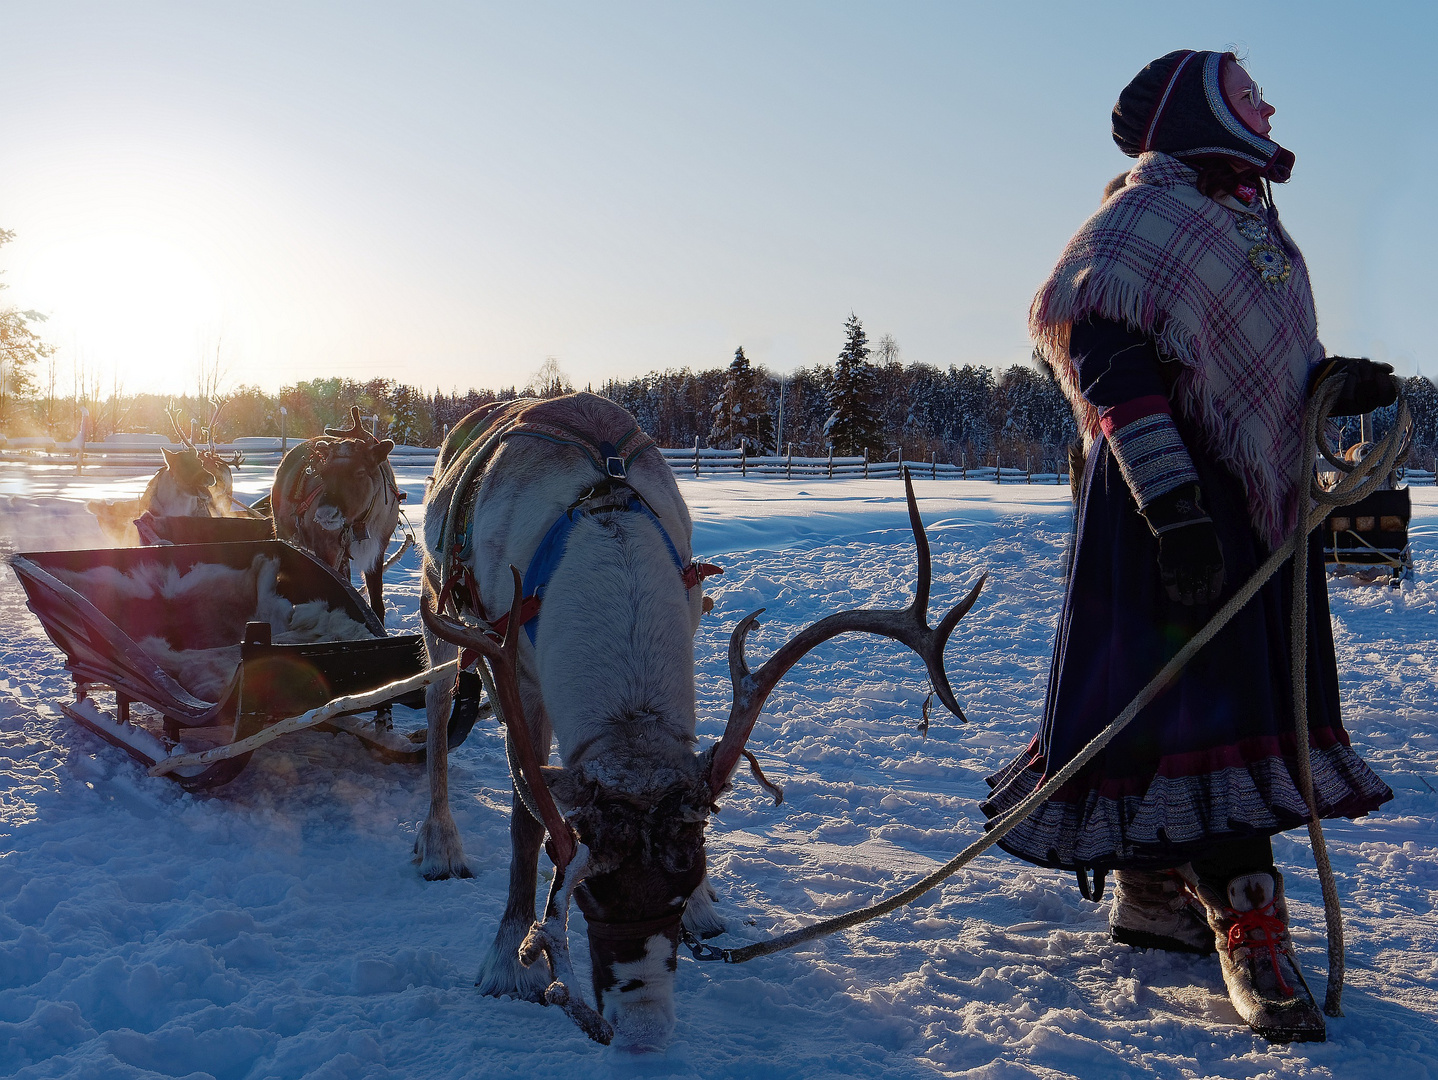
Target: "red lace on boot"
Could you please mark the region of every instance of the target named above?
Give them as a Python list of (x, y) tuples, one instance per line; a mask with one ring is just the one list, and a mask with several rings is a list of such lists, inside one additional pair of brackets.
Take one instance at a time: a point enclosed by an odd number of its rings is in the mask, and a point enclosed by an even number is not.
[[(1293, 997), (1296, 991), (1284, 980), (1279, 959), (1278, 943), (1288, 930), (1284, 921), (1273, 914), (1274, 902), (1270, 902), (1262, 907), (1243, 912), (1228, 911), (1236, 917), (1227, 934), (1227, 946), (1230, 957), (1236, 949), (1247, 946), (1252, 952), (1256, 945), (1266, 949), (1280, 990), (1284, 997)], [(1250, 937), (1256, 931), (1263, 931), (1262, 939)]]

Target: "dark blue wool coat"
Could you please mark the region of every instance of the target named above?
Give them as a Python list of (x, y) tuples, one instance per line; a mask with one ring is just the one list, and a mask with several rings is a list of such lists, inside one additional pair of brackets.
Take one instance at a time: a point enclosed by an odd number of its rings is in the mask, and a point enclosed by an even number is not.
[[(999, 844), (1030, 863), (1065, 868), (1171, 867), (1201, 856), (1223, 841), (1268, 835), (1303, 824), (1309, 816), (1297, 785), (1290, 665), (1291, 561), (1256, 595), (1092, 764)], [(1169, 599), (1158, 577), (1156, 544), (1105, 441), (1096, 442), (1089, 453), (1076, 514), (1072, 559), (1041, 728), (1024, 753), (988, 781), (994, 789), (983, 809), (991, 818), (1002, 814), (1068, 761), (1130, 702), (1160, 668), (1252, 574), (1269, 553), (1251, 527), (1241, 482), (1204, 452), (1197, 433), (1175, 417), (1195, 465), (1224, 555), (1227, 580), (1215, 604), (1187, 607)], [(1338, 682), (1320, 537), (1314, 533), (1309, 550), (1308, 715), (1316, 796), (1321, 817), (1360, 816), (1393, 797), (1391, 791), (1353, 752), (1341, 723)], [(1076, 328), (1075, 340), (1089, 350), (1078, 362), (1083, 395), (1101, 408), (1168, 389), (1164, 369), (1152, 343), (1113, 323)]]

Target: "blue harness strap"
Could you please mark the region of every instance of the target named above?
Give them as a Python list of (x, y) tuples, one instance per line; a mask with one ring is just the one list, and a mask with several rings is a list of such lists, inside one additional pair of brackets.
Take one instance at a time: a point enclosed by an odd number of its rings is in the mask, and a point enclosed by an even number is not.
[[(569, 508), (552, 524), (537, 548), (523, 576), (522, 587), (523, 597), (542, 600), (551, 579), (565, 552), (570, 535), (580, 519), (603, 513), (624, 512), (638, 512), (648, 517), (659, 532), (682, 579), (686, 570), (675, 545), (659, 518), (637, 493), (632, 492), (623, 505), (608, 505), (596, 510), (590, 510), (578, 505)], [(532, 619), (524, 625), (532, 645), (536, 642), (537, 620)]]

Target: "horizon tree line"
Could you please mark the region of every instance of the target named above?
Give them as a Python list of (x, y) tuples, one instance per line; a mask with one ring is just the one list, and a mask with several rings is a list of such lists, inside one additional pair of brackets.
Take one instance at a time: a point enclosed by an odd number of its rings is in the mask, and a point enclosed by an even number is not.
[[(744, 448), (750, 455), (862, 456), (965, 463), (972, 467), (1025, 464), (1037, 471), (1061, 471), (1077, 434), (1071, 410), (1048, 369), (1035, 360), (999, 371), (984, 365), (948, 366), (904, 362), (897, 341), (886, 333), (872, 350), (860, 319), (852, 313), (843, 325), (843, 343), (832, 365), (817, 364), (778, 376), (752, 361), (740, 344), (728, 366), (695, 372), (686, 367), (605, 382), (593, 390), (623, 405), (662, 447)], [(272, 393), (242, 383), (220, 397), (216, 442), (247, 436), (311, 437), (346, 419), (352, 404), (373, 421), (379, 435), (407, 445), (438, 446), (451, 425), (485, 403), (522, 397), (554, 397), (574, 389), (555, 357), (548, 358), (526, 385), (441, 393), (383, 377), (362, 381), (337, 376), (300, 381)], [(81, 409), (90, 412), (92, 440), (120, 432), (170, 432), (169, 409), (195, 419), (201, 439), (214, 409), (218, 359), (202, 363), (195, 395), (126, 394), (117, 382), (105, 394), (97, 373), (79, 370), (68, 395), (59, 391), (53, 353), (26, 322), (34, 313), (0, 312), (5, 348), (0, 376), (0, 434), (45, 434), (68, 439), (78, 428)], [(1438, 448), (1438, 387), (1419, 375), (1402, 380), (1416, 424), (1412, 465), (1433, 469)], [(1341, 446), (1358, 440), (1357, 417), (1336, 426)], [(1385, 434), (1396, 409), (1375, 413), (1375, 434)], [(32, 373), (41, 360), (49, 361), (44, 388)]]

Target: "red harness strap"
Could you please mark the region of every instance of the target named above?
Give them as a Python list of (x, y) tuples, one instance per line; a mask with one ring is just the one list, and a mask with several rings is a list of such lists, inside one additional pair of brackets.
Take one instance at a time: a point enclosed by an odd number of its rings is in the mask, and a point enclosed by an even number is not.
[[(436, 611), (443, 611), (447, 602), (452, 598), (457, 587), (463, 589), (469, 606), (476, 615), (483, 618), (478, 585), (471, 569), (460, 560), (460, 549), (457, 545), (452, 554), (450, 570), (442, 586), (436, 605)], [(520, 625), (527, 623), (537, 615), (541, 605), (541, 598), (533, 595), (522, 599), (520, 611)], [(505, 638), (511, 614), (506, 611), (488, 625), (486, 632), (500, 642)], [(477, 654), (472, 650), (462, 650), (460, 661), (461, 669), (469, 669), (477, 658)], [(455, 609), (459, 606), (456, 600)]]
[(699, 562), (692, 562), (682, 571), (681, 578), (686, 589), (691, 589), (699, 584), (707, 577), (723, 574), (723, 569), (717, 565)]
[[(526, 624), (538, 614), (542, 602), (539, 596), (529, 596), (522, 599), (521, 604), (519, 621), (520, 625)], [(491, 633), (498, 638), (503, 639), (507, 631), (510, 615), (506, 611), (491, 623)]]

